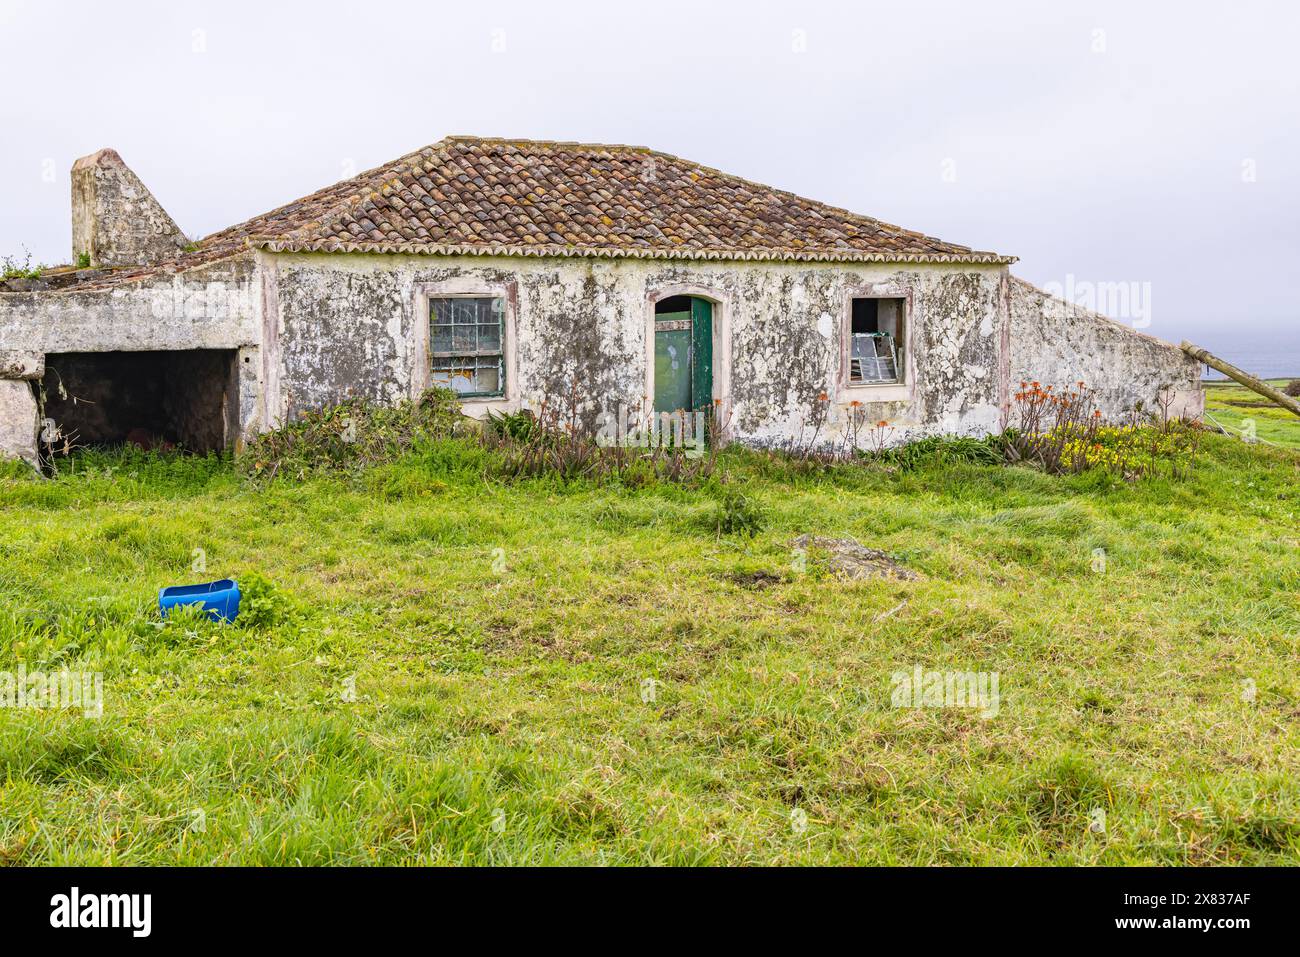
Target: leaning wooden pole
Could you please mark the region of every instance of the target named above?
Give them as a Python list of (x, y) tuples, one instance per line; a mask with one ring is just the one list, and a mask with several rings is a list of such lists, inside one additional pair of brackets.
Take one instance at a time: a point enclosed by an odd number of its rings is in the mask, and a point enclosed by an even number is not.
[(1288, 396), (1257, 378), (1201, 348), (1187, 341), (1182, 341), (1180, 348), (1187, 354), (1233, 379), (1255, 392), (1271, 400), (1300, 417), (1300, 401)]

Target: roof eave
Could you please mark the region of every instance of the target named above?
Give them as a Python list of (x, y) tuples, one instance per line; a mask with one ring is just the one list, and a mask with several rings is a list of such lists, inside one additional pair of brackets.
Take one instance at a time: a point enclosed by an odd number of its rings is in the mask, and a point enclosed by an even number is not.
[(794, 262), (832, 262), (1009, 265), (1018, 261), (1016, 257), (984, 251), (957, 253), (902, 253), (853, 250), (714, 249), (686, 248), (681, 249), (588, 247), (558, 245), (510, 245), (438, 244), (407, 242), (358, 242), (335, 240), (291, 240), (268, 237), (249, 237), (249, 246), (276, 253), (367, 253), (453, 256), (562, 257), (731, 261)]

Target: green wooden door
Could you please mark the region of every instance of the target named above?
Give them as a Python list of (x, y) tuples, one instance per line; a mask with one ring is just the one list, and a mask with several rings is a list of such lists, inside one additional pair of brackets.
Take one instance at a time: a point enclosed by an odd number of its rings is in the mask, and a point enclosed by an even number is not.
[(702, 299), (692, 299), (690, 312), (662, 313), (655, 316), (655, 385), (654, 408), (655, 413), (706, 409), (712, 405), (712, 303)]
[(692, 325), (692, 384), (691, 409), (704, 409), (707, 415), (712, 405), (713, 393), (712, 370), (713, 366), (712, 345), (712, 304), (705, 299), (693, 298), (691, 311)]
[(654, 409), (656, 413), (689, 409), (691, 405), (691, 343), (692, 335), (689, 312), (656, 315), (655, 339), (655, 396)]

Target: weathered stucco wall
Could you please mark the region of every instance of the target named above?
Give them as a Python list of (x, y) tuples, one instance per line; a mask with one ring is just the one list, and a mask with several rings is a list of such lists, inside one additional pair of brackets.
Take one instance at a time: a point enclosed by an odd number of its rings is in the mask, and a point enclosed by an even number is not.
[[(929, 433), (981, 433), (1000, 429), (1011, 384), (1030, 379), (1063, 386), (1082, 379), (1095, 389), (1105, 414), (1119, 416), (1140, 405), (1156, 410), (1162, 392), (1174, 395), (1173, 414), (1200, 414), (1199, 365), (1172, 346), (1052, 297), (994, 266), (951, 265), (696, 263), (620, 260), (258, 253), (163, 279), (100, 289), (0, 294), (0, 380), (38, 379), (45, 353), (236, 348), (237, 416), (241, 435), (352, 395), (389, 403), (415, 394), (425, 386), (427, 319), (418, 305), (421, 289), (489, 290), (507, 297), (514, 353), (507, 399), (466, 404), (471, 413), (567, 398), (575, 384), (589, 422), (602, 412), (648, 409), (653, 301), (672, 295), (700, 295), (715, 301), (715, 393), (725, 404), (734, 437), (761, 443), (840, 438), (853, 414), (865, 422), (888, 421), (893, 442)], [(859, 387), (843, 381), (842, 347), (852, 295), (892, 295), (908, 299), (908, 376), (903, 386)], [(6, 385), (4, 441), (11, 454), (27, 454), (30, 419), (26, 393)]]
[[(74, 352), (187, 351), (201, 349), (237, 349), (239, 394), (236, 401), (240, 436), (254, 434), (266, 420), (261, 404), (262, 287), (252, 255), (173, 275), (140, 282), (126, 282), (97, 289), (69, 289), (0, 294), (0, 382), (41, 378), (46, 354)], [(31, 432), (26, 409), (7, 404), (0, 411), (1, 452), (26, 456), (26, 438)]]
[(75, 161), (71, 171), (73, 257), (88, 256), (92, 266), (139, 265), (163, 261), (178, 254), (188, 242), (176, 224), (151, 193), (114, 150), (104, 149)]
[[(266, 267), (267, 297), (279, 318), (278, 355), (268, 375), (279, 378), (280, 413), (287, 416), (354, 394), (389, 402), (411, 394), (421, 386), (421, 336), (427, 336), (427, 318), (415, 316), (417, 290), (425, 284), (465, 283), (505, 289), (515, 313), (517, 352), (514, 400), (565, 397), (576, 380), (589, 414), (643, 405), (647, 389), (649, 301), (666, 295), (688, 293), (712, 298), (722, 338), (715, 348), (715, 369), (732, 371), (714, 386), (730, 407), (733, 433), (745, 441), (778, 442), (811, 432), (825, 418), (819, 436), (833, 439), (844, 425), (852, 401), (871, 423), (886, 418), (896, 430), (891, 438), (926, 432), (987, 432), (1000, 424), (999, 372), (1006, 329), (1005, 269), (994, 265), (694, 264), (623, 260), (285, 254)], [(911, 298), (911, 380), (904, 389), (849, 387), (841, 383), (841, 344), (850, 294), (893, 289)]]
[(37, 433), (37, 405), (31, 385), (26, 380), (0, 379), (0, 458), (20, 458), (34, 466), (38, 465), (36, 441)]
[(1010, 294), (1011, 332), (1010, 367), (1012, 382), (1035, 381), (1061, 388), (1082, 381), (1095, 392), (1096, 402), (1107, 417), (1121, 418), (1139, 408), (1157, 414), (1166, 398), (1170, 403), (1168, 412), (1173, 416), (1198, 417), (1203, 411), (1204, 396), (1200, 382), (1201, 365), (1176, 347), (1099, 314), (1054, 297), (1022, 280), (1012, 279)]
[(0, 350), (40, 352), (165, 350), (207, 348), (234, 348), (261, 342), (260, 298), (251, 259), (232, 260), (155, 280), (119, 284), (99, 289), (79, 290), (76, 286), (63, 290), (0, 294)]

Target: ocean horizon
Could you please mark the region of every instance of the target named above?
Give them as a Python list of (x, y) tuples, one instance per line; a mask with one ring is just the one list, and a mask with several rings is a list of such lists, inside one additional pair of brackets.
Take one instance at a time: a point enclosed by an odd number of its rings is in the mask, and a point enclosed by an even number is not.
[[(1177, 345), (1186, 339), (1254, 376), (1265, 379), (1300, 378), (1300, 331), (1283, 331), (1264, 333), (1234, 333), (1230, 328), (1223, 330), (1160, 334), (1150, 330), (1145, 330)], [(1208, 369), (1203, 377), (1209, 381), (1227, 378), (1215, 370)]]

